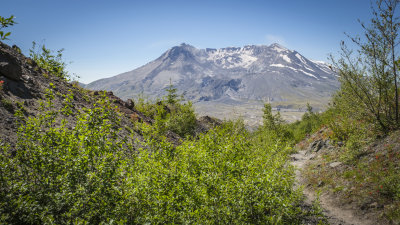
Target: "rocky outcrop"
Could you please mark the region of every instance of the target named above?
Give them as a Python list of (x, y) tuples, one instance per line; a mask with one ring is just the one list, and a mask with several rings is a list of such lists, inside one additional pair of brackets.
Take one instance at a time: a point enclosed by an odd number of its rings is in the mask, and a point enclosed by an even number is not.
[(318, 139), (318, 140), (312, 142), (309, 147), (308, 150), (308, 152), (317, 152), (321, 150), (322, 148), (327, 146), (327, 141), (326, 141), (322, 139)]
[(27, 72), (26, 71), (22, 66), (23, 64), (22, 62), (18, 56), (22, 55), (18, 52), (19, 47), (13, 48), (12, 48), (0, 42), (0, 75), (4, 76), (8, 78), (16, 81), (21, 80), (22, 75)]
[(217, 119), (209, 116), (203, 116), (197, 119), (195, 134), (205, 133), (209, 130), (213, 128), (222, 124), (222, 120)]
[(321, 151), (331, 150), (335, 148), (331, 140), (324, 135), (323, 134), (327, 132), (327, 128), (322, 128), (322, 129), (312, 135), (311, 137), (307, 138), (307, 142), (304, 139), (301, 143), (310, 143), (308, 146), (303, 144), (303, 146), (305, 146), (305, 148), (303, 148), (308, 156), (310, 154), (315, 154), (320, 152)]

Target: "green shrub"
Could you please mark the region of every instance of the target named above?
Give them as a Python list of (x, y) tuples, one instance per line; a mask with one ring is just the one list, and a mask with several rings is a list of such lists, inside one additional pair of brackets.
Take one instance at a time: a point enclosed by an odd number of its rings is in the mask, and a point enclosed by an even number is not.
[(151, 118), (154, 119), (157, 114), (157, 111), (158, 107), (156, 103), (156, 102), (160, 102), (162, 100), (157, 99), (154, 101), (148, 98), (143, 95), (139, 95), (135, 100), (135, 108), (146, 116)]
[[(245, 129), (242, 122), (229, 122), (202, 135), (198, 139), (184, 142), (176, 148), (159, 134), (155, 126), (142, 123), (138, 127), (143, 135), (142, 140), (134, 140), (132, 136), (128, 137), (121, 134), (120, 116), (105, 96), (99, 99), (92, 108), (85, 108), (77, 112), (69, 108), (72, 95), (66, 96), (60, 110), (55, 109), (54, 99), (58, 94), (49, 88), (46, 94), (47, 101), (41, 103), (41, 114), (20, 121), (18, 141), (13, 149), (4, 144), (0, 144), (0, 223), (13, 224), (157, 224), (299, 224), (302, 213), (299, 204), (302, 194), (292, 189), (294, 182), (293, 168), (287, 165), (288, 154), (290, 150), (285, 142), (277, 140), (271, 135), (265, 139), (263, 133), (254, 136)], [(76, 122), (67, 126), (67, 120), (60, 117), (62, 115), (76, 118)]]
[(14, 108), (13, 104), (10, 100), (4, 99), (2, 99), (1, 102), (2, 106), (8, 111), (12, 113), (14, 113)]
[(293, 133), (288, 129), (288, 125), (282, 118), (279, 112), (274, 115), (273, 116), (271, 104), (268, 103), (264, 105), (263, 114), (263, 126), (259, 128), (264, 131), (268, 132), (268, 135), (270, 135), (274, 137), (274, 139), (280, 139), (286, 141), (292, 141), (293, 139)]
[(348, 48), (342, 40), (340, 56), (338, 60), (332, 59), (333, 65), (339, 76), (339, 80), (341, 84), (340, 94), (336, 96), (336, 101), (340, 98), (342, 102), (346, 101), (350, 107), (360, 109), (353, 111), (357, 117), (361, 114), (367, 114), (367, 118), (372, 122), (379, 131), (387, 133), (400, 127), (399, 88), (398, 84), (399, 80), (398, 72), (400, 63), (399, 59), (398, 44), (399, 25), (400, 20), (396, 12), (398, 5), (398, 1), (386, 1), (378, 0), (372, 7), (372, 17), (369, 24), (361, 23), (364, 38), (357, 37), (350, 37), (351, 42), (358, 48), (354, 50)]
[(54, 96), (50, 89), (47, 95), (49, 100), (43, 104), (45, 110), (43, 114), (29, 118), (20, 126), (18, 141), (15, 147), (16, 155), (12, 156), (11, 149), (5, 145), (1, 146), (0, 161), (0, 205), (1, 223), (16, 224), (60, 224), (83, 223), (97, 224), (108, 221), (123, 222), (125, 217), (120, 216), (124, 209), (123, 205), (124, 195), (122, 191), (125, 182), (124, 169), (126, 165), (123, 157), (122, 146), (129, 147), (122, 141), (117, 138), (119, 130), (114, 128), (118, 123), (118, 118), (111, 106), (105, 99), (100, 100), (93, 109), (85, 109), (77, 116), (78, 120), (73, 128), (67, 128), (65, 118), (60, 125), (56, 125), (60, 111), (53, 110), (52, 100)]
[(67, 63), (63, 61), (62, 54), (64, 50), (64, 49), (57, 50), (55, 56), (53, 51), (49, 49), (47, 49), (44, 44), (37, 49), (36, 48), (36, 42), (33, 42), (33, 46), (30, 50), (30, 57), (36, 62), (39, 67), (45, 70), (51, 75), (67, 80), (71, 80), (71, 76), (66, 70)]
[(196, 127), (196, 116), (191, 102), (187, 102), (189, 103), (180, 104), (175, 106), (172, 110), (172, 111), (167, 118), (166, 122), (166, 126), (168, 130), (170, 130), (183, 137), (188, 136), (186, 135), (192, 136), (194, 135), (194, 131)]
[(303, 115), (301, 119), (301, 120), (295, 122), (288, 125), (288, 130), (292, 131), (293, 136), (295, 144), (296, 143), (300, 141), (306, 137), (306, 135), (312, 134), (314, 132), (322, 126), (322, 122), (321, 115), (312, 111), (312, 107), (308, 104), (307, 105), (307, 110)]
[(154, 125), (160, 135), (165, 135), (167, 131), (171, 131), (177, 134), (183, 138), (187, 136), (193, 136), (196, 126), (196, 117), (192, 103), (190, 101), (185, 103), (184, 104), (183, 99), (178, 99), (178, 95), (176, 94), (176, 90), (171, 84), (167, 90), (169, 95), (164, 96), (163, 100), (152, 101), (141, 96), (137, 99), (135, 107), (139, 111), (155, 120)]
[(173, 223), (226, 224), (291, 224), (299, 223), (297, 216), (300, 211), (295, 204), (300, 200), (301, 194), (293, 191), (292, 187), (294, 180), (292, 167), (287, 167), (286, 162), (288, 149), (281, 147), (285, 144), (276, 144), (265, 146), (259, 142), (253, 141), (248, 132), (240, 128), (242, 124), (228, 123), (222, 127), (212, 130), (195, 141), (187, 141), (175, 149), (173, 156), (166, 151), (156, 151), (150, 155), (142, 148), (134, 166), (130, 168), (136, 201), (132, 202), (132, 211), (139, 213), (133, 223), (141, 224), (146, 223), (169, 224)]

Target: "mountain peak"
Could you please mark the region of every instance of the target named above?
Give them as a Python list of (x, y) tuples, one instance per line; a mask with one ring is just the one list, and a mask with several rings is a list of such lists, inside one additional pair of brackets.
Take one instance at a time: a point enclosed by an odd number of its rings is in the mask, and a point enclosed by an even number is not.
[(166, 58), (168, 58), (174, 61), (180, 58), (183, 60), (187, 60), (194, 57), (194, 53), (197, 49), (195, 47), (185, 43), (181, 43), (179, 46), (175, 46), (170, 49), (164, 54)]
[(277, 43), (272, 43), (274, 44), (269, 45), (269, 48), (273, 49), (278, 52), (286, 51), (290, 50), (285, 47)]
[(181, 43), (179, 46), (175, 46), (170, 49), (180, 49), (188, 51), (194, 50), (197, 49), (193, 46), (189, 44), (185, 43)]
[(195, 102), (212, 101), (227, 103), (237, 102), (258, 101), (268, 98), (272, 101), (286, 101), (286, 99), (308, 100), (323, 97), (328, 97), (338, 86), (336, 76), (327, 66), (314, 63), (296, 52), (276, 43), (269, 45), (248, 45), (241, 47), (230, 47), (214, 49), (199, 49), (185, 43), (170, 48), (159, 58), (144, 66), (134, 70), (109, 79), (105, 82), (94, 82), (88, 85), (88, 88), (110, 90), (125, 99), (142, 92), (154, 97), (162, 97), (165, 93), (165, 85), (169, 85), (170, 78), (178, 90), (186, 93), (186, 98)]
[(190, 48), (195, 48), (195, 47), (191, 45), (184, 42), (180, 44), (179, 47)]

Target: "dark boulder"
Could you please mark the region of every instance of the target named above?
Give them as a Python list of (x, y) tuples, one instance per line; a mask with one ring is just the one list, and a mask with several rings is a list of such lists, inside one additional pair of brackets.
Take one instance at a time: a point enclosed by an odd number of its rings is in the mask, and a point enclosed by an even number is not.
[(17, 52), (8, 46), (7, 46), (2, 43), (0, 43), (0, 75), (2, 75), (12, 80), (18, 81), (21, 80), (21, 77), (23, 73), (23, 69), (20, 62), (18, 62), (18, 58), (17, 58), (16, 54), (18, 54)]

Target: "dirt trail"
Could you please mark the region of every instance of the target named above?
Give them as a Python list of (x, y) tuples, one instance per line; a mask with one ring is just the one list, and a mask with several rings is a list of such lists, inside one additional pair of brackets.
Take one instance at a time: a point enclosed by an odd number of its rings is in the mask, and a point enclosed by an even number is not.
[[(364, 219), (354, 215), (355, 213), (352, 209), (345, 209), (342, 207), (338, 207), (334, 202), (335, 199), (332, 199), (329, 195), (322, 194), (319, 199), (320, 204), (323, 209), (323, 212), (328, 221), (329, 224), (334, 225), (371, 225), (376, 223), (369, 220)], [(307, 155), (305, 150), (304, 150), (290, 156), (292, 157), (291, 164), (296, 167), (296, 185), (299, 186), (304, 184), (302, 176), (302, 171), (307, 163), (315, 157), (315, 154), (311, 154)], [(305, 197), (305, 202), (307, 205), (311, 205), (313, 201), (317, 198), (317, 194), (312, 190), (308, 187), (304, 187), (303, 193)]]

